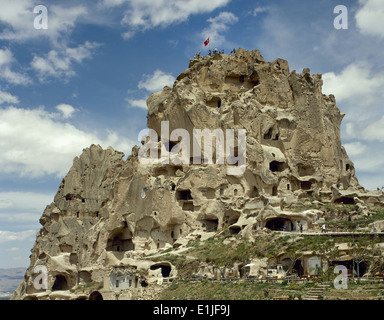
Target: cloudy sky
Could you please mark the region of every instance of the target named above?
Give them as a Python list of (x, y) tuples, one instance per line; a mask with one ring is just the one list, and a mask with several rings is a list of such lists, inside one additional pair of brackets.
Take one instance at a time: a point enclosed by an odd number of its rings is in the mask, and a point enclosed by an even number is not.
[[(209, 36), (212, 46), (228, 52), (234, 48), (259, 49), (266, 60), (283, 58), (289, 61), (290, 68), (299, 72), (307, 67), (314, 73), (323, 73), (324, 93), (335, 95), (338, 107), (346, 113), (342, 127), (342, 140), (356, 168), (359, 181), (369, 190), (384, 186), (384, 111), (382, 106), (384, 98), (384, 2), (380, 0), (350, 0), (338, 3), (332, 0), (124, 0), (68, 0), (64, 1), (0, 0), (0, 267), (28, 267), (29, 254), (40, 226), (38, 221), (46, 205), (51, 203), (61, 181), (71, 166), (73, 158), (81, 154), (82, 149), (93, 144), (99, 144), (105, 148), (112, 146), (128, 155), (136, 142), (138, 133), (146, 127), (146, 99), (150, 93), (161, 90), (164, 85), (172, 85), (177, 75), (187, 68), (189, 60), (199, 51), (206, 54), (203, 42)], [(346, 6), (347, 13), (341, 21), (334, 9), (338, 4)], [(48, 13), (46, 20), (37, 5), (44, 5)], [(349, 29), (335, 28), (335, 19), (337, 25), (341, 23)]]

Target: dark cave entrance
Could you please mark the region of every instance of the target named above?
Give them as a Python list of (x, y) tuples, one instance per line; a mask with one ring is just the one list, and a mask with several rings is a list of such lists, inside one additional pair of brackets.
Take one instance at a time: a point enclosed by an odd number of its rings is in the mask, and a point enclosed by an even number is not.
[(296, 260), (296, 261), (292, 269), (296, 272), (299, 277), (302, 277), (304, 274), (304, 269), (302, 265), (302, 261), (300, 260)]
[(52, 287), (52, 291), (67, 290), (69, 289), (67, 281), (65, 277), (66, 276), (61, 275), (57, 275), (55, 279), (54, 283)]
[(103, 298), (100, 292), (99, 291), (95, 291), (91, 293), (89, 297), (89, 300), (96, 300), (100, 301), (104, 299)]
[(191, 193), (191, 191), (189, 190), (178, 190), (180, 191), (176, 191), (176, 199), (179, 200), (185, 200), (183, 201), (191, 200), (193, 199)]
[(201, 220), (201, 221), (206, 232), (218, 231), (218, 219), (207, 219), (205, 220)]
[(170, 277), (169, 276), (171, 272), (171, 266), (164, 264), (155, 264), (157, 265), (153, 265), (149, 268), (152, 270), (156, 270), (160, 268), (161, 268), (161, 273), (164, 278)]
[(266, 228), (267, 228), (274, 231), (292, 231), (293, 229), (293, 224), (291, 220), (286, 218), (276, 218), (269, 220), (266, 224)]

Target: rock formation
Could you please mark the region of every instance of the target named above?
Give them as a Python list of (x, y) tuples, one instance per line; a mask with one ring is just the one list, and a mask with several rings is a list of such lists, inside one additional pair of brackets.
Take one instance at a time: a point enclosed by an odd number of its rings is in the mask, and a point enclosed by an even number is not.
[[(140, 146), (135, 146), (127, 159), (123, 160), (124, 154), (109, 148), (105, 150), (95, 145), (85, 149), (80, 157), (75, 158), (72, 167), (60, 186), (53, 203), (47, 206), (40, 220), (42, 227), (36, 238), (25, 279), (13, 295), (13, 299), (72, 299), (102, 296), (106, 299), (135, 299), (138, 289), (177, 276), (177, 271), (171, 263), (159, 260), (153, 261), (148, 256), (169, 248), (181, 246), (196, 234), (228, 233), (246, 237), (265, 229), (294, 231), (301, 224), (304, 230), (316, 230), (321, 213), (317, 210), (292, 211), (291, 206), (309, 197), (324, 202), (357, 203), (381, 203), (383, 199), (382, 191), (366, 192), (357, 182), (354, 166), (341, 144), (340, 125), (343, 117), (336, 105), (334, 96), (322, 94), (322, 79), (320, 74), (312, 75), (309, 69), (304, 69), (301, 74), (289, 70), (288, 62), (280, 58), (271, 62), (265, 61), (258, 50), (248, 51), (239, 48), (235, 54), (227, 55), (200, 56), (191, 60), (187, 69), (178, 76), (172, 88), (166, 87), (148, 98), (148, 127), (156, 132), (160, 141), (153, 142), (159, 153), (171, 150), (180, 142), (162, 133), (162, 123), (169, 123), (169, 132), (183, 128), (196, 140), (193, 129), (223, 130), (234, 129), (235, 135), (241, 130), (246, 130), (246, 167), (241, 174), (232, 174), (227, 170), (229, 165), (215, 162), (221, 154), (213, 142), (213, 164), (206, 163), (206, 150), (199, 156), (191, 155), (186, 163), (159, 162), (144, 165), (139, 160)], [(35, 288), (33, 268), (41, 264), (47, 268), (47, 290)], [(79, 290), (95, 284), (94, 293)], [(232, 157), (238, 156), (239, 145), (234, 146)], [(196, 141), (187, 141), (192, 151)]]

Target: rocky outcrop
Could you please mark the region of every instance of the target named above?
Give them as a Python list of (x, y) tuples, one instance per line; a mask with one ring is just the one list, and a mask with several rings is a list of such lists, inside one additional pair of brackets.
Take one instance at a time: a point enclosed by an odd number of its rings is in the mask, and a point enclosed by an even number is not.
[[(265, 61), (258, 50), (250, 51), (239, 49), (236, 54), (205, 56), (191, 60), (187, 69), (179, 75), (172, 88), (166, 87), (160, 92), (152, 94), (148, 100), (148, 127), (156, 133), (157, 140), (150, 142), (156, 154), (164, 155), (163, 160), (144, 164), (140, 160), (148, 139), (139, 147), (135, 146), (126, 161), (123, 154), (110, 148), (106, 150), (94, 145), (84, 150), (62, 182), (52, 204), (47, 207), (40, 220), (42, 226), (32, 250), (31, 261), (23, 282), (13, 295), (13, 299), (36, 298), (52, 299), (58, 296), (71, 299), (84, 297), (84, 292), (76, 293), (82, 285), (95, 285), (104, 297), (115, 298), (124, 290), (124, 298), (131, 299), (138, 295), (135, 291), (177, 276), (177, 270), (167, 261), (152, 261), (148, 256), (180, 244), (193, 234), (204, 233), (237, 234), (245, 238), (258, 230), (268, 229), (294, 231), (300, 225), (306, 230), (315, 227), (320, 213), (314, 209), (301, 212), (292, 211), (291, 206), (308, 197), (315, 197), (323, 201), (355, 202), (354, 198), (363, 199), (365, 192), (356, 179), (353, 165), (341, 144), (340, 125), (343, 117), (336, 105), (334, 96), (323, 95), (321, 74), (311, 75), (309, 69), (305, 69), (299, 74), (290, 70), (287, 61), (280, 59), (271, 62)], [(201, 137), (196, 135), (195, 129), (203, 130), (204, 143), (211, 135), (233, 129), (235, 145), (229, 151), (212, 142), (212, 162), (207, 148), (200, 155), (195, 149)], [(38, 265), (47, 267), (48, 290), (35, 289), (33, 268)], [(381, 191), (365, 197), (372, 202), (380, 202), (384, 199)], [(227, 170), (238, 165), (242, 151), (245, 156), (241, 172)], [(246, 131), (246, 142), (242, 145), (239, 139), (241, 129)], [(176, 164), (170, 158), (183, 154), (183, 160)], [(192, 139), (179, 141), (178, 134), (186, 134)], [(72, 290), (70, 296), (58, 292)], [(189, 147), (191, 151), (186, 156), (183, 152)]]

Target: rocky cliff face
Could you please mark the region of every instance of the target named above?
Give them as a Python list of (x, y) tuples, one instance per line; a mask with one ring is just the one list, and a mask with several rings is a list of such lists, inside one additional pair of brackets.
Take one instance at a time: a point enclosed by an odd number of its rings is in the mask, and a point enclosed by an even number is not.
[[(250, 51), (240, 49), (233, 55), (218, 54), (192, 59), (187, 69), (179, 75), (172, 88), (166, 87), (160, 92), (152, 94), (148, 100), (148, 127), (156, 132), (159, 140), (152, 143), (159, 154), (176, 148), (179, 140), (162, 132), (162, 123), (168, 123), (170, 132), (182, 128), (193, 138), (184, 145), (194, 149), (194, 129), (225, 130), (234, 128), (235, 136), (243, 129), (246, 133), (246, 146), (245, 168), (241, 173), (231, 174), (227, 163), (219, 164), (220, 150), (213, 142), (213, 164), (206, 163), (206, 149), (200, 156), (190, 152), (188, 161), (176, 165), (171, 161), (143, 164), (139, 160), (140, 147), (136, 146), (125, 162), (123, 154), (110, 148), (106, 150), (94, 145), (84, 150), (81, 156), (75, 159), (72, 167), (60, 186), (53, 203), (47, 206), (40, 220), (42, 225), (31, 253), (31, 264), (26, 273), (24, 281), (13, 295), (14, 299), (88, 298), (91, 290), (79, 290), (88, 286), (96, 291), (92, 297), (116, 298), (116, 294), (125, 299), (135, 298), (135, 289), (178, 275), (175, 267), (167, 261), (153, 262), (148, 256), (168, 248), (181, 246), (194, 235), (200, 236), (206, 233), (237, 234), (245, 239), (258, 230), (284, 228), (288, 231), (296, 230), (298, 220), (305, 230), (317, 229), (318, 211), (292, 212), (289, 207), (308, 196), (331, 202), (356, 203), (357, 196), (362, 202), (379, 203), (383, 197), (381, 192), (366, 193), (355, 177), (354, 167), (341, 144), (340, 127), (343, 116), (336, 106), (334, 97), (322, 94), (322, 80), (319, 74), (311, 75), (309, 69), (304, 69), (302, 73), (290, 72), (287, 61), (281, 59), (271, 62), (265, 61), (258, 50)], [(47, 289), (37, 289), (34, 280), (33, 268), (38, 265), (45, 266), (47, 271)], [(240, 145), (234, 144), (232, 157), (238, 156)]]

